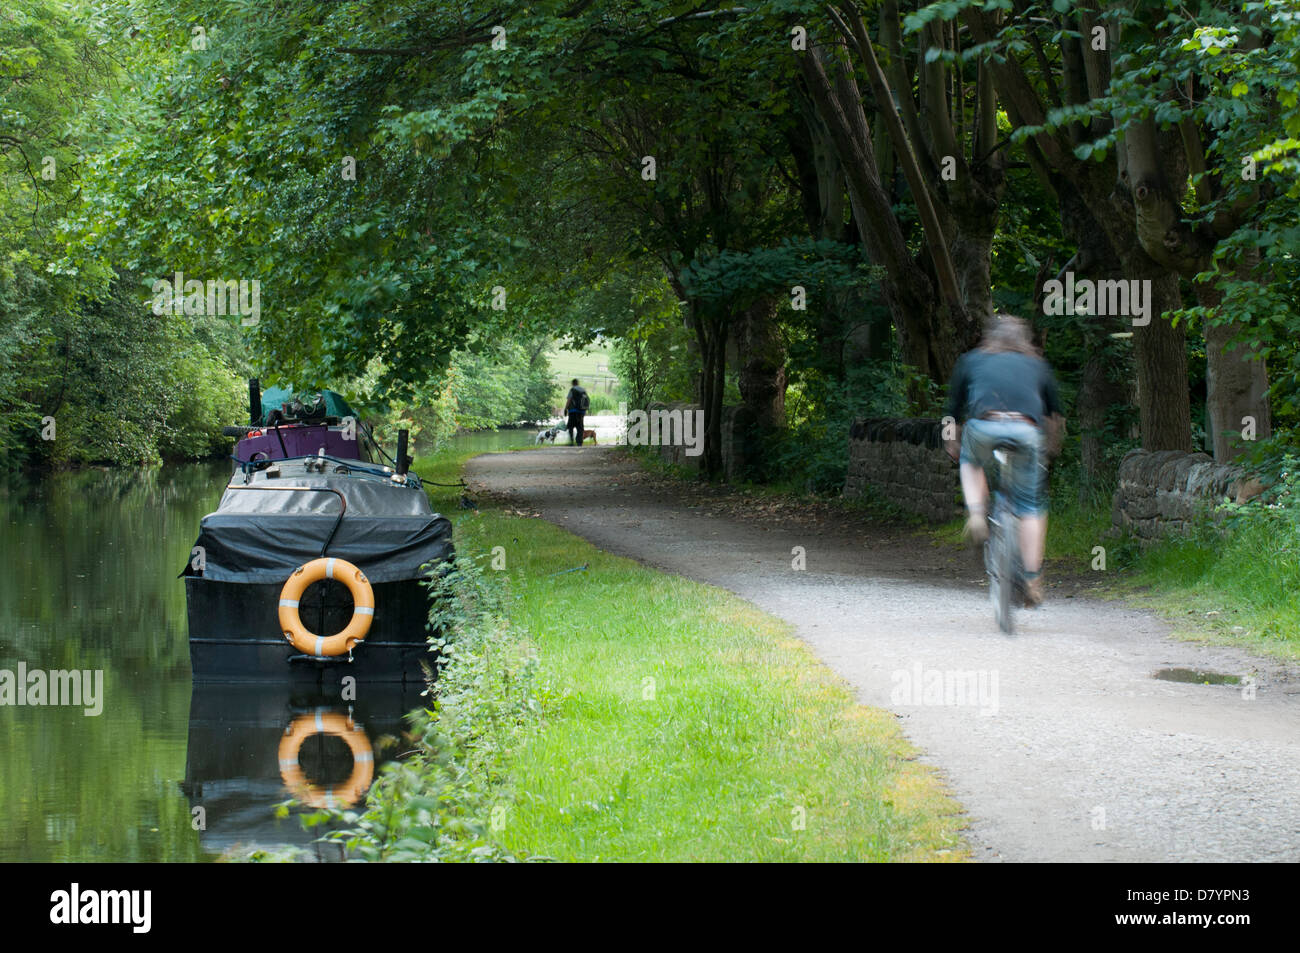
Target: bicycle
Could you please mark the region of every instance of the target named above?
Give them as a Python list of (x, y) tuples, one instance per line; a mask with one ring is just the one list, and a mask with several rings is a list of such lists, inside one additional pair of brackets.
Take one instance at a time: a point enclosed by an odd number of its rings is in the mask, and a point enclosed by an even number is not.
[(999, 441), (993, 452), (998, 465), (997, 487), (992, 488), (992, 505), (989, 520), (989, 534), (984, 547), (984, 557), (995, 618), (1002, 632), (1012, 634), (1014, 630), (1012, 610), (1014, 604), (1023, 604), (1025, 590), (1019, 538), (1019, 520), (1013, 512), (1009, 499), (1001, 488), (1011, 485), (1015, 457), (1024, 451), (1025, 447), (1016, 440)]

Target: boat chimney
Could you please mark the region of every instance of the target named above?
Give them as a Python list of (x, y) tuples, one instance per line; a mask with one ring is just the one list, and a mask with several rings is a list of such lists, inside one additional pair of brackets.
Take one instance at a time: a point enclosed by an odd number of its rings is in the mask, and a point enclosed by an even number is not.
[(396, 464), (396, 471), (398, 475), (405, 475), (412, 460), (407, 454), (409, 431), (406, 429), (399, 429), (398, 434), (398, 438), (397, 451), (395, 460)]
[(261, 424), (262, 412), (259, 379), (253, 378), (249, 380), (249, 405), (250, 425), (255, 427)]

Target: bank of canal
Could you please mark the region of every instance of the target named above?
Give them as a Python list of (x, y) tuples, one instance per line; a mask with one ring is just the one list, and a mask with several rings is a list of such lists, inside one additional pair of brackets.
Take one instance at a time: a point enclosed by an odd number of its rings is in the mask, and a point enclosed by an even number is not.
[[(191, 693), (184, 590), (177, 575), (189, 558), (201, 517), (215, 509), (229, 464), (218, 462), (129, 471), (92, 469), (9, 483), (0, 494), (0, 671), (89, 671), (88, 689), (102, 678), (102, 696), (93, 707), (19, 704), (17, 696), (0, 709), (0, 861), (201, 861), (232, 848), (310, 843), (294, 817), (276, 821), (273, 808), (290, 796), (274, 762), (279, 738), (299, 719), (336, 700), (265, 690), (252, 694), (216, 688)], [(304, 771), (322, 789), (346, 789), (354, 766), (347, 748), (339, 739), (318, 734), (306, 740), (299, 755)], [(364, 690), (348, 713), (377, 745), (379, 735), (398, 731), (402, 712), (419, 705), (418, 695)], [(533, 440), (528, 430), (454, 437), (444, 454), (503, 449)]]

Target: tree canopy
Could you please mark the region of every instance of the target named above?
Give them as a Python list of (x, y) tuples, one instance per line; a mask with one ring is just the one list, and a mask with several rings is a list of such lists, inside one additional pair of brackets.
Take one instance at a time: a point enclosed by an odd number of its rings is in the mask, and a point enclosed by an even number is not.
[[(931, 414), (955, 361), (998, 307), (1032, 318), (1082, 426), (1073, 451), (1085, 474), (1103, 476), (1122, 447), (1209, 448), (1222, 460), (1292, 441), (1296, 414), (1294, 263), (1298, 113), (1296, 5), (1233, 2), (949, 0), (940, 3), (680, 2), (365, 3), (355, 0), (279, 3), (23, 0), (0, 18), (0, 156), (6, 189), (0, 215), (5, 354), (0, 373), (7, 450), (18, 454), (62, 392), (99, 388), (94, 364), (129, 370), (135, 387), (105, 398), (105, 409), (138, 408), (141, 422), (221, 415), (240, 374), (361, 387), (378, 408), (434, 406), (459, 371), (515, 363), (542, 341), (620, 340), (639, 400), (652, 390), (644, 369), (671, 376), (659, 395), (697, 400), (706, 411), (706, 470), (718, 473), (722, 403), (744, 400), (768, 440), (809, 427), (833, 441), (826, 424), (875, 406)], [(261, 291), (256, 321), (150, 311), (154, 287), (178, 274), (204, 288), (242, 282)], [(1153, 318), (1044, 308), (1044, 285), (1066, 278), (1149, 283)], [(157, 435), (143, 433), (140, 457), (158, 453)]]

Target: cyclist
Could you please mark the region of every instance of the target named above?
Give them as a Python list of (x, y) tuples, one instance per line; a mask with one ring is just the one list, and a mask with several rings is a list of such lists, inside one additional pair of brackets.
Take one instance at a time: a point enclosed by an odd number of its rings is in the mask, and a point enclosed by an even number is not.
[(961, 483), (968, 515), (965, 532), (974, 545), (982, 545), (988, 538), (987, 516), (989, 493), (986, 471), (993, 463), (993, 452), (999, 440), (1014, 440), (1024, 448), (1013, 469), (1012, 486), (1002, 488), (1019, 520), (1020, 550), (1025, 582), (1025, 606), (1031, 608), (1042, 603), (1043, 593), (1040, 575), (1046, 535), (1046, 467), (1044, 429), (1053, 415), (1063, 414), (1052, 370), (1032, 342), (1028, 324), (1016, 316), (995, 313), (979, 347), (963, 355), (957, 362), (950, 383), (946, 413), (962, 426), (959, 439), (946, 441), (947, 453), (959, 461)]

